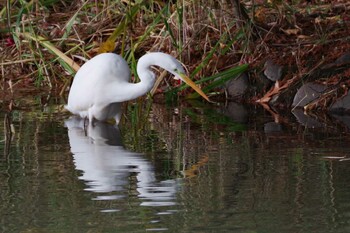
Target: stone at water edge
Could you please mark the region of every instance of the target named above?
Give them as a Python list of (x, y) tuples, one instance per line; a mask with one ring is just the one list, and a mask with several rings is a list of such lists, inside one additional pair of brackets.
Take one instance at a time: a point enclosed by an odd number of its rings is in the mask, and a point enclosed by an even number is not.
[(265, 62), (264, 67), (264, 74), (266, 77), (267, 78), (272, 81), (275, 82), (281, 79), (283, 71), (283, 66), (281, 66), (275, 63), (270, 59), (269, 59)]
[(225, 83), (225, 89), (227, 93), (229, 98), (237, 98), (241, 97), (245, 94), (247, 90), (249, 85), (248, 80), (248, 75), (245, 73), (240, 74), (237, 78), (234, 78)]
[(329, 109), (331, 112), (350, 113), (350, 93), (348, 92), (346, 96), (337, 100), (334, 104), (331, 105)]
[(328, 86), (317, 83), (306, 83), (298, 89), (298, 90), (294, 97), (292, 105), (294, 107), (303, 107), (310, 103), (321, 96), (323, 92), (328, 88), (326, 87)]

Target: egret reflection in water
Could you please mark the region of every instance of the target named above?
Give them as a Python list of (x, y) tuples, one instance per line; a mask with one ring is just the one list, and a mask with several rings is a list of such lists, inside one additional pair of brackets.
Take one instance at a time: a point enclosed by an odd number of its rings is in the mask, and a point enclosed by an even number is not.
[(125, 149), (122, 144), (120, 133), (118, 127), (102, 122), (96, 121), (94, 125), (89, 124), (84, 130), (84, 120), (78, 117), (74, 116), (64, 122), (68, 130), (69, 141), (76, 169), (82, 171), (80, 179), (84, 181), (87, 187), (85, 190), (100, 194), (94, 199), (99, 200), (113, 200), (123, 198), (127, 198), (128, 193), (135, 193), (133, 192), (128, 192), (132, 186), (129, 184), (131, 175), (136, 177), (136, 186), (137, 196), (141, 201), (141, 205), (156, 206), (169, 206), (175, 204), (174, 200), (179, 184), (180, 180), (176, 179), (161, 181), (156, 181), (155, 169), (152, 163), (145, 158), (143, 154), (132, 152)]

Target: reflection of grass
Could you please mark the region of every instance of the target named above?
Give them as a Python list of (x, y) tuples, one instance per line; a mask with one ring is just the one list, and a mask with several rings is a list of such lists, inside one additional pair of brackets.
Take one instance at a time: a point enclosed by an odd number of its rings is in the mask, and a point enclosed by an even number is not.
[[(179, 150), (182, 153), (178, 148), (187, 143), (183, 142), (183, 135), (191, 134), (195, 132), (204, 138), (210, 135), (216, 138), (220, 132), (215, 130), (219, 125), (225, 132), (241, 132), (246, 130), (247, 126), (243, 124), (235, 122), (229, 117), (220, 113), (214, 108), (209, 108), (200, 101), (193, 101), (187, 106), (173, 106), (169, 109), (164, 105), (152, 105), (152, 101), (143, 102), (143, 100), (132, 104), (128, 104), (126, 111), (120, 125), (124, 143), (128, 149), (140, 152), (154, 152), (161, 153)], [(183, 126), (189, 123), (196, 127), (187, 128)], [(173, 109), (178, 109), (178, 112), (175, 116)]]
[(239, 123), (234, 122), (230, 117), (221, 114), (217, 112), (217, 110), (210, 108), (204, 108), (202, 109), (203, 113), (201, 114), (200, 114), (192, 108), (185, 108), (184, 111), (186, 115), (190, 116), (191, 120), (200, 124), (202, 122), (205, 127), (209, 130), (211, 130), (211, 126), (212, 124), (221, 125), (225, 126), (225, 130), (227, 131), (231, 131), (236, 132), (244, 131), (247, 129), (246, 125)]
[(129, 102), (126, 106), (125, 111), (121, 120), (119, 127), (123, 136), (123, 144), (129, 149), (134, 151), (143, 152), (150, 151), (147, 149), (152, 149), (153, 145), (149, 145), (154, 142), (159, 141), (159, 137), (157, 135), (152, 129), (150, 125), (149, 118), (151, 107), (152, 101), (142, 102), (144, 101), (137, 101), (133, 103)]

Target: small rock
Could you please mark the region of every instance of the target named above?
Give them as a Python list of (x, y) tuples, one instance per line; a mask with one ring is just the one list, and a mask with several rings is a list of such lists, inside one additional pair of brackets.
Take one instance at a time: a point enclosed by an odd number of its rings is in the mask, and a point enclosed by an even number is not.
[(341, 113), (346, 112), (350, 112), (350, 93), (349, 93), (344, 97), (342, 98), (337, 100), (334, 104), (331, 105), (329, 110), (332, 112), (337, 112)]
[(350, 52), (348, 52), (344, 54), (337, 59), (334, 63), (337, 65), (342, 65), (349, 64), (350, 62)]
[(336, 59), (335, 62), (333, 62), (329, 64), (324, 65), (321, 69), (331, 69), (333, 68), (342, 66), (350, 64), (350, 52), (347, 52), (345, 53), (341, 56)]
[(348, 115), (344, 115), (332, 114), (331, 116), (335, 118), (336, 120), (337, 118), (337, 121), (342, 123), (344, 125), (349, 129), (350, 129), (350, 116)]
[(281, 79), (282, 76), (283, 66), (276, 64), (270, 59), (269, 59), (265, 62), (264, 67), (264, 75), (270, 80), (274, 82), (275, 82)]
[(228, 102), (227, 106), (223, 109), (222, 108), (222, 113), (227, 116), (237, 123), (245, 123), (248, 121), (248, 117), (249, 115), (247, 109), (241, 104), (240, 104), (233, 102)]
[(296, 109), (292, 111), (292, 114), (296, 117), (297, 121), (305, 127), (308, 128), (322, 128), (326, 126), (321, 123), (321, 122), (314, 118), (308, 115), (304, 114), (304, 112), (300, 109)]
[(267, 133), (281, 132), (282, 131), (282, 127), (281, 124), (274, 122), (267, 122), (269, 123), (265, 123), (264, 126), (264, 132)]
[(226, 81), (225, 88), (227, 93), (229, 97), (234, 98), (240, 97), (245, 94), (246, 91), (249, 85), (248, 82), (248, 75), (245, 73), (243, 73), (236, 78), (232, 79), (227, 82)]
[(294, 97), (292, 105), (294, 107), (303, 107), (316, 99), (322, 94), (325, 89), (326, 91), (327, 86), (321, 84), (315, 83), (306, 83), (298, 90)]

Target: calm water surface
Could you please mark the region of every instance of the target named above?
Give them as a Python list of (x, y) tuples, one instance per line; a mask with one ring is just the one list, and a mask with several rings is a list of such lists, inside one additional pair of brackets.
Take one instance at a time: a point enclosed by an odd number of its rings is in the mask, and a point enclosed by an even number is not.
[(238, 105), (215, 109), (211, 106), (195, 107), (190, 104), (175, 107), (153, 104), (148, 114), (146, 109), (139, 110), (136, 106), (130, 106), (120, 129), (104, 123), (97, 123), (92, 127), (85, 127), (82, 120), (60, 113), (54, 103), (51, 107), (34, 106), (16, 109), (9, 113), (4, 110), (1, 114), (1, 148), (3, 155), (0, 159), (0, 232), (138, 232), (153, 231), (188, 232), (350, 232), (350, 160), (346, 160), (350, 153), (347, 125), (335, 118), (315, 123), (315, 119), (304, 120), (296, 115), (277, 119), (266, 112), (249, 111)]

